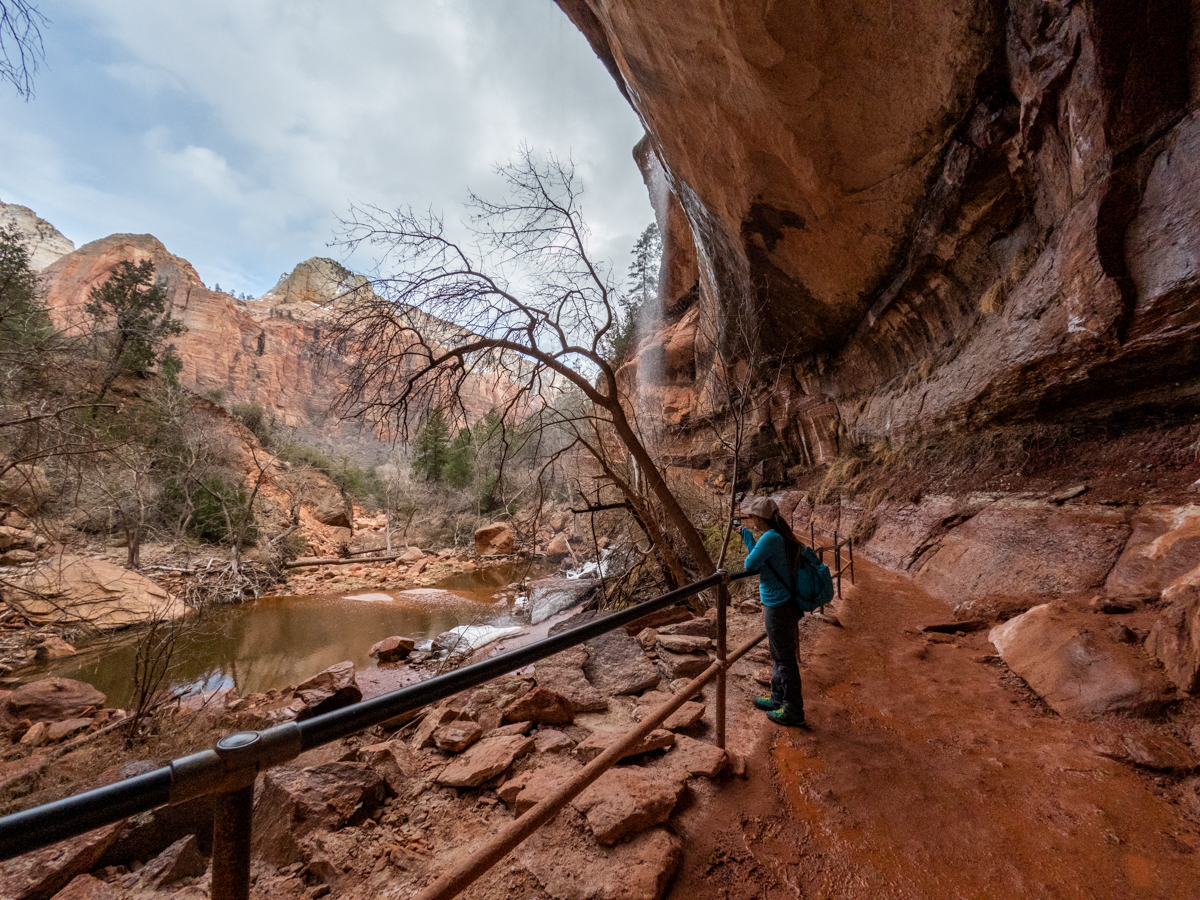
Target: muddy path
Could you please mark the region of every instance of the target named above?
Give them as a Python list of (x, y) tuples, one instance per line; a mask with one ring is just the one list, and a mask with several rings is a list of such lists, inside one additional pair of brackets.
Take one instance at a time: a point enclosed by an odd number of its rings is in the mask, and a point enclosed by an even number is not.
[(738, 664), (730, 693), (732, 727), (730, 746), (749, 755), (749, 777), (698, 799), (677, 821), (687, 855), (668, 897), (773, 900), (785, 898), (1027, 898), (1194, 898), (1200, 895), (1200, 839), (1194, 819), (1172, 802), (1172, 785), (1100, 756), (1092, 749), (1110, 723), (1070, 723), (1046, 709), (994, 658), (985, 633), (930, 639), (919, 628), (948, 618), (947, 608), (899, 577), (865, 563), (854, 591), (836, 606), (842, 629), (805, 620), (802, 659), (810, 731), (779, 728), (749, 707), (749, 700), (763, 689), (749, 675), (758, 667), (749, 661)]

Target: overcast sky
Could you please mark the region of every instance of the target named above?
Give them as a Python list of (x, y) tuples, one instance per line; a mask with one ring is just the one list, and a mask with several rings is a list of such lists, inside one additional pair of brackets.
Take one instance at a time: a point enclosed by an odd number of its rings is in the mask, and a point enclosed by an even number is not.
[(9, 84), (0, 85), (0, 200), (29, 206), (79, 245), (114, 232), (153, 233), (174, 253), (193, 262), (206, 284), (259, 296), (297, 263), (312, 256), (339, 256), (327, 246), (349, 202), (433, 207), (455, 218), (467, 187), (487, 191), (493, 163), (508, 159), (520, 144), (573, 156), (587, 192), (583, 202), (597, 251), (624, 269), (637, 235), (653, 215), (631, 153), (642, 127), (585, 41), (551, 0), (214, 0), (187, 3), (158, 0), (39, 0), (51, 23), (44, 31), (46, 62), (36, 79), (34, 100), (23, 102)]

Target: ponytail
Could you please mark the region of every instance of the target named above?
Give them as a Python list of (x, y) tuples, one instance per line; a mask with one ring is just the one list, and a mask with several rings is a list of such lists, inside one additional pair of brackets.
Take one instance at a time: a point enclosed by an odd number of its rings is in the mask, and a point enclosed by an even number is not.
[(783, 538), (789, 573), (794, 578), (796, 574), (801, 556), (801, 544), (789, 525), (780, 512), (776, 510), (767, 522), (770, 529), (775, 531)]

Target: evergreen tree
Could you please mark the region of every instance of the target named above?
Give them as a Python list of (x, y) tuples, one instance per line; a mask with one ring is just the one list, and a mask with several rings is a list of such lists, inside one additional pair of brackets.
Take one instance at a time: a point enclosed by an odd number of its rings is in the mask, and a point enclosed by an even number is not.
[(441, 408), (433, 410), (418, 430), (413, 446), (413, 454), (412, 469), (415, 477), (433, 482), (441, 482), (448, 461), (449, 451), (449, 429)]
[(628, 271), (629, 283), (628, 293), (617, 297), (619, 318), (610, 333), (609, 348), (609, 358), (615, 365), (622, 363), (632, 348), (642, 311), (657, 300), (659, 277), (662, 253), (662, 241), (657, 225), (652, 222), (641, 234), (633, 249), (630, 267)]
[(136, 264), (126, 260), (118, 263), (104, 283), (92, 288), (85, 308), (101, 338), (101, 355), (106, 364), (106, 371), (96, 402), (102, 401), (113, 382), (121, 374), (144, 374), (153, 367), (163, 344), (169, 337), (181, 334), (187, 329), (166, 312), (167, 296), (163, 286), (154, 282), (154, 265), (149, 259)]
[(446, 465), (443, 470), (443, 477), (452, 486), (458, 488), (466, 487), (471, 481), (474, 475), (475, 449), (471, 429), (465, 427), (459, 430), (458, 434), (448, 448)]
[(16, 226), (0, 229), (0, 357), (4, 370), (0, 380), (0, 391), (6, 392), (38, 378), (46, 354), (38, 352), (48, 348), (56, 334), (38, 292), (38, 276), (30, 264), (30, 255)]

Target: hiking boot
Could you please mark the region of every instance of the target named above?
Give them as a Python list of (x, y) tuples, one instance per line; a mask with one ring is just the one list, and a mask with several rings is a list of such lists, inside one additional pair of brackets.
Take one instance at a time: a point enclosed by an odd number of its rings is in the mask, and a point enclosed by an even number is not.
[(752, 701), (757, 708), (768, 712), (772, 712), (780, 708), (782, 704), (773, 700), (770, 696), (761, 696), (756, 698)]
[(782, 707), (780, 707), (767, 713), (767, 718), (773, 722), (782, 726), (804, 728), (808, 727), (806, 723), (804, 714), (802, 712), (798, 715), (792, 713)]

